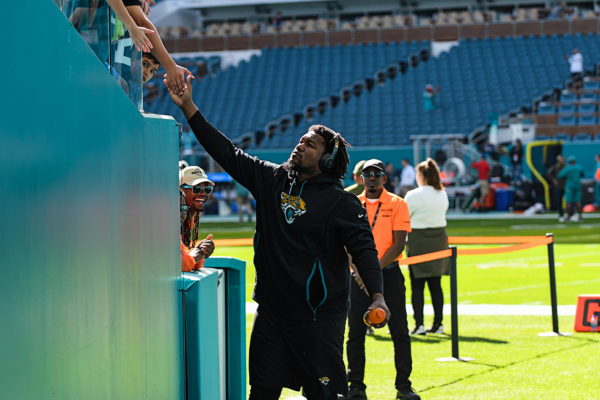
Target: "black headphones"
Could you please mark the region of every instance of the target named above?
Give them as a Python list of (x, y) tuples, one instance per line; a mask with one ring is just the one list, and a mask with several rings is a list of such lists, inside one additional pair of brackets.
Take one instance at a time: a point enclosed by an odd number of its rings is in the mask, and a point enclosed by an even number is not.
[(334, 147), (331, 153), (324, 153), (319, 160), (319, 167), (323, 172), (328, 171), (334, 168), (335, 164), (335, 158), (337, 154), (339, 145), (339, 135), (335, 133), (334, 138), (335, 142)]

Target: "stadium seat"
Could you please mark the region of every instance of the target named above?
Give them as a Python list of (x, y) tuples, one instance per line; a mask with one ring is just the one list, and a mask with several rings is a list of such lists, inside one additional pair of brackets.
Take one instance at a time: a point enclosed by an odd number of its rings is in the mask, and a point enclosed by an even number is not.
[(578, 125), (593, 125), (597, 124), (597, 119), (595, 115), (589, 115), (585, 114), (587, 115), (581, 115), (578, 120)]
[(550, 114), (554, 114), (556, 111), (556, 109), (554, 105), (553, 104), (545, 103), (540, 103), (538, 107), (538, 114), (545, 115)]
[(570, 135), (566, 133), (559, 133), (555, 135), (554, 134), (553, 139), (557, 140), (570, 141), (571, 141), (572, 138), (571, 135)]
[(574, 114), (576, 111), (577, 110), (575, 105), (573, 104), (561, 104), (558, 109), (558, 114), (564, 115), (567, 114)]
[(578, 99), (576, 94), (572, 93), (563, 93), (560, 97), (560, 102), (563, 103), (572, 103), (577, 101)]
[(568, 115), (566, 116), (559, 116), (558, 121), (558, 125), (561, 126), (566, 126), (575, 125), (577, 120), (575, 116)]
[(598, 81), (584, 81), (583, 85), (583, 89), (586, 90), (600, 90), (600, 82)]
[(575, 142), (584, 142), (591, 141), (593, 136), (587, 133), (576, 133), (578, 134), (574, 135), (573, 140)]
[(586, 92), (588, 93), (582, 93), (580, 97), (580, 101), (583, 102), (594, 102), (598, 100), (598, 96), (596, 93), (590, 92)]
[(594, 113), (596, 112), (596, 104), (592, 103), (582, 103), (584, 104), (580, 104), (578, 108), (578, 112), (581, 114), (585, 114)]

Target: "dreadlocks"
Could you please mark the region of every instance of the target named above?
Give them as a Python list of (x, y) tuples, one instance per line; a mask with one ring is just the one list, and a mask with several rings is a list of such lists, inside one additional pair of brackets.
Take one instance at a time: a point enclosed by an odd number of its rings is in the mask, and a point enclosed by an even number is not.
[(319, 125), (313, 125), (307, 130), (313, 131), (323, 137), (325, 144), (325, 153), (331, 154), (333, 152), (335, 144), (335, 140), (337, 137), (339, 141), (338, 148), (334, 161), (334, 167), (327, 171), (323, 171), (327, 174), (337, 179), (343, 179), (346, 175), (349, 162), (349, 157), (346, 149), (352, 146), (338, 133), (323, 125), (317, 124)]
[(197, 213), (188, 212), (185, 218), (185, 220), (181, 225), (181, 233), (182, 243), (189, 248), (191, 244), (198, 240), (198, 234), (200, 214), (199, 212)]

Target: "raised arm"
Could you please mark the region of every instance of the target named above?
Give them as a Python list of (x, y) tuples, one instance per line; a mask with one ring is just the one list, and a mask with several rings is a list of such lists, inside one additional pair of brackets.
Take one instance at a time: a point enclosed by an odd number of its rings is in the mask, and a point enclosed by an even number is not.
[(130, 36), (138, 51), (150, 52), (153, 47), (153, 45), (149, 36), (155, 33), (153, 29), (149, 29), (143, 26), (138, 27), (138, 25), (134, 20), (121, 0), (107, 0), (108, 3), (117, 16), (123, 23), (129, 32)]
[(274, 175), (274, 171), (278, 165), (263, 161), (249, 155), (234, 145), (229, 139), (210, 124), (199, 111), (192, 99), (192, 88), (189, 76), (187, 82), (188, 89), (181, 95), (175, 92), (172, 87), (167, 87), (170, 95), (175, 104), (180, 107), (191, 128), (199, 142), (213, 159), (234, 179), (247, 188), (256, 196), (255, 189), (257, 180), (256, 175), (261, 175), (261, 183), (266, 184)]
[[(167, 51), (156, 29), (150, 20), (146, 16), (140, 6), (127, 6), (126, 9), (135, 23), (152, 31), (146, 34), (152, 43), (152, 53), (158, 60), (167, 73), (168, 86), (171, 87), (181, 95), (186, 88), (186, 74), (191, 77), (191, 72), (185, 68), (176, 64)], [(122, 0), (110, 0), (120, 2)]]

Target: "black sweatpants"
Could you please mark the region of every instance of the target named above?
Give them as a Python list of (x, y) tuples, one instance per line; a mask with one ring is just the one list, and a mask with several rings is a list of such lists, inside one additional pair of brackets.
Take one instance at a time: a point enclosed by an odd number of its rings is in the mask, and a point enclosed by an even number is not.
[(433, 326), (437, 326), (442, 324), (443, 316), (443, 308), (444, 300), (441, 285), (441, 277), (415, 278), (412, 269), (410, 269), (411, 287), (412, 292), (411, 299), (414, 315), (415, 323), (417, 327), (423, 325), (424, 291), (425, 283), (427, 283), (431, 295), (434, 312), (434, 317)]
[[(397, 263), (393, 266), (383, 270), (384, 296), (387, 305), (391, 313), (391, 318), (388, 323), (394, 347), (394, 358), (396, 371), (395, 388), (410, 388), (411, 384), (409, 379), (412, 369), (411, 344), (408, 332), (405, 295), (405, 280)], [(351, 287), (351, 302), (348, 320), (349, 330), (347, 344), (348, 372), (348, 379), (350, 387), (367, 388), (364, 383), (365, 363), (365, 346), (366, 326), (363, 320), (363, 316), (371, 303), (371, 299), (360, 289), (356, 282), (352, 280)]]

